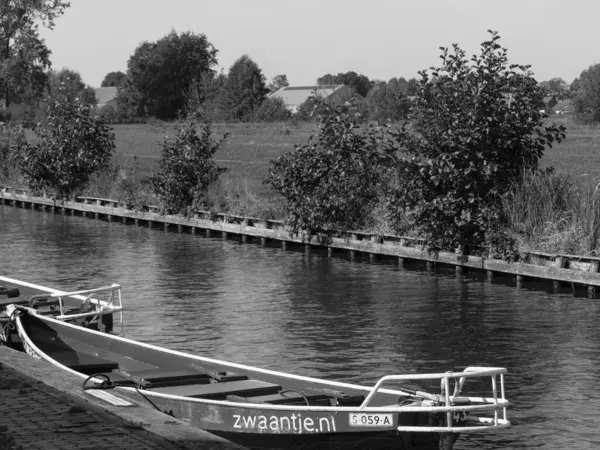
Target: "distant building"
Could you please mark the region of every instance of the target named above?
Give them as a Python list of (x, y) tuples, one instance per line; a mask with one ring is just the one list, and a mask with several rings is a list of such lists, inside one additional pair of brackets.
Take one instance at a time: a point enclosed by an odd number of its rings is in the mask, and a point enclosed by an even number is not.
[(342, 93), (342, 91), (349, 90), (351, 89), (341, 83), (338, 85), (331, 85), (299, 86), (295, 87), (291, 86), (281, 88), (267, 96), (270, 98), (281, 98), (288, 109), (293, 113), (297, 112), (299, 106), (307, 100), (310, 96), (317, 95), (324, 99), (329, 97), (335, 93), (337, 95)]
[(95, 93), (97, 101), (96, 108), (100, 109), (109, 103), (113, 101), (116, 97), (118, 89), (117, 87), (101, 87), (95, 89)]

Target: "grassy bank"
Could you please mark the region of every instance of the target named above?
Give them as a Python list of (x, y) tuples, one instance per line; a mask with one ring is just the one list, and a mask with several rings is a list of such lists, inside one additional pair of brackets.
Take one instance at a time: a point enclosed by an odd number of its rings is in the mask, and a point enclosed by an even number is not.
[[(556, 173), (542, 176), (528, 176), (523, 184), (515, 187), (515, 195), (507, 198), (506, 205), (512, 224), (511, 231), (523, 249), (586, 254), (595, 253), (600, 232), (598, 181), (600, 183), (600, 126), (584, 126), (575, 124), (566, 116), (553, 116), (549, 120), (567, 126), (567, 139), (546, 151), (541, 161), (541, 167), (555, 167)], [(210, 190), (211, 208), (215, 211), (273, 219), (283, 218), (285, 204), (263, 184), (269, 169), (269, 161), (283, 153), (292, 151), (295, 144), (306, 142), (315, 128), (313, 124), (288, 125), (282, 124), (239, 123), (235, 124), (214, 124), (215, 134), (231, 133), (226, 144), (218, 150), (215, 159), (228, 170)], [(157, 123), (113, 126), (117, 143), (113, 170), (95, 177), (86, 190), (86, 194), (118, 199), (133, 198), (140, 203), (153, 204), (157, 203), (145, 180), (154, 173), (161, 153), (161, 143), (165, 136), (174, 136), (173, 124)], [(377, 229), (389, 229), (379, 216)]]

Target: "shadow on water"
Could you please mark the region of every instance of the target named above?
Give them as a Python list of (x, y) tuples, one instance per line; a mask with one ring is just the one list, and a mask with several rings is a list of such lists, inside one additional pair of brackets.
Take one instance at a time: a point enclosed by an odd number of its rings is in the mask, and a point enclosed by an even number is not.
[(499, 277), (491, 284), (481, 272), (457, 276), (451, 268), (438, 267), (431, 273), (418, 263), (398, 268), (397, 260), (356, 255), (352, 263), (343, 252), (328, 258), (325, 252), (285, 251), (274, 245), (263, 246), (184, 233), (166, 233), (160, 230), (0, 206), (0, 262), (4, 275), (64, 289), (77, 289), (115, 282), (122, 284), (126, 305), (126, 332), (129, 337), (182, 350), (278, 370), (370, 384), (383, 375), (393, 373), (441, 372), (471, 365), (494, 365), (508, 367), (507, 392), (514, 405), (509, 414), (516, 426), (490, 435), (463, 436), (456, 449), (564, 448), (599, 449), (600, 435), (596, 425), (600, 412), (599, 316), (600, 303), (563, 286), (557, 292), (547, 283), (525, 282), (517, 289), (514, 279)]

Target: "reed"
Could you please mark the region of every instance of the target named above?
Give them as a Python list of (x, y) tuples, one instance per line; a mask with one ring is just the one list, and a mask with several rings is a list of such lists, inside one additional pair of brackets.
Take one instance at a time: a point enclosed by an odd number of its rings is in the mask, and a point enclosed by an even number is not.
[(510, 222), (509, 232), (515, 237), (522, 250), (535, 250), (556, 253), (566, 253), (582, 255), (595, 255), (598, 251), (598, 238), (600, 227), (600, 195), (597, 180), (586, 177), (577, 177), (564, 173), (548, 170), (524, 173), (521, 182), (514, 185), (510, 192), (504, 199), (504, 207)]

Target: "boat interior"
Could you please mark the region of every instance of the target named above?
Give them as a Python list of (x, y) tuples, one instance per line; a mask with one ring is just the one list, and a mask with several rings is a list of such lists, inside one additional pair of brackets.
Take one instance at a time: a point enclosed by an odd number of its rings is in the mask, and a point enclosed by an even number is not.
[[(232, 371), (228, 367), (205, 364), (198, 360), (170, 354), (166, 352), (153, 353), (138, 347), (117, 348), (119, 344), (97, 346), (92, 340), (62, 335), (46, 323), (29, 315), (22, 315), (21, 321), (28, 335), (35, 345), (49, 357), (73, 370), (89, 376), (96, 375), (96, 379), (107, 379), (116, 386), (128, 386), (164, 394), (205, 399), (224, 400), (243, 403), (299, 405), (342, 406), (360, 406), (365, 398), (364, 391), (342, 391), (328, 384), (300, 383), (295, 379), (264, 377), (261, 373)], [(398, 396), (381, 393), (383, 404), (397, 404)]]

